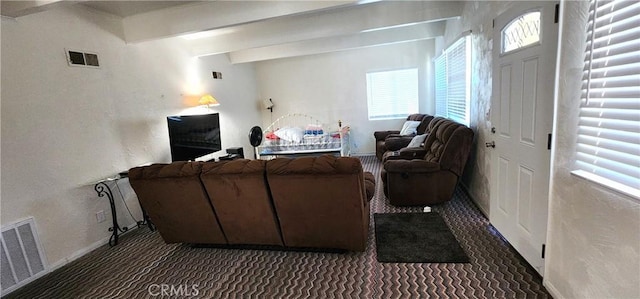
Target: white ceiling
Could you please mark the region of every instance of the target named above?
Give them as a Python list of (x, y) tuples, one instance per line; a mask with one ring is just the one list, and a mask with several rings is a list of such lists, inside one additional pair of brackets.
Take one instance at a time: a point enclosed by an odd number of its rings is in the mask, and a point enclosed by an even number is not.
[(199, 1), (85, 1), (80, 4), (121, 17), (128, 17), (134, 15), (178, 6), (191, 4)]
[(177, 38), (186, 44), (194, 56), (201, 56), (228, 53), (232, 62), (239, 63), (336, 51), (394, 43), (431, 39), (443, 34), (445, 20), (459, 17), (462, 9), (462, 3), (457, 1), (356, 1), (350, 0), (310, 1), (85, 1), (40, 0), (36, 1), (0, 1), (2, 15), (15, 18), (63, 6), (79, 5), (92, 10), (98, 10), (121, 18), (126, 43), (137, 43), (166, 38)]

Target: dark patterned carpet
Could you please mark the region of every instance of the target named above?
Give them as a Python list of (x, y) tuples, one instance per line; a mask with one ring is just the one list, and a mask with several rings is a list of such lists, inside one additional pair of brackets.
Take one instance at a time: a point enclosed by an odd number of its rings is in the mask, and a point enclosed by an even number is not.
[[(135, 230), (123, 236), (119, 245), (113, 248), (104, 246), (10, 294), (5, 298), (251, 298), (545, 298), (550, 297), (542, 285), (539, 277), (496, 232), (463, 191), (457, 190), (452, 201), (432, 208), (444, 218), (470, 259), (469, 264), (377, 263), (372, 218), (367, 251), (362, 253), (336, 253), (198, 248), (175, 244), (165, 245), (159, 235), (145, 228)], [(370, 213), (419, 212), (422, 208), (401, 208), (390, 206), (382, 193), (382, 185), (378, 183)], [(378, 181), (381, 164), (373, 156), (361, 157), (366, 171), (374, 172)]]

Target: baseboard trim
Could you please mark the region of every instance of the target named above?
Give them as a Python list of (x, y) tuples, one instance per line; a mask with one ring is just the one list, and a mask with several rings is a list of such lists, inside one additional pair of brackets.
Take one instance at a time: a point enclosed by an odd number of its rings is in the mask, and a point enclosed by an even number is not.
[(553, 298), (558, 299), (564, 298), (553, 284), (548, 281), (549, 280), (544, 279), (543, 281), (543, 285)]
[[(48, 273), (52, 272), (66, 265), (91, 252), (104, 245), (108, 244), (111, 236), (110, 234), (109, 236), (95, 242), (86, 247), (85, 247), (74, 252), (69, 256), (58, 261), (50, 265)], [(118, 235), (121, 236), (137, 228), (137, 224), (133, 222), (128, 228), (126, 232)]]
[(473, 197), (469, 191), (469, 187), (462, 182), (461, 182), (458, 184), (462, 187), (461, 188), (465, 193), (471, 200), (474, 204), (487, 219), (489, 219), (489, 213), (482, 207), (478, 204), (477, 200)]
[(375, 156), (375, 153), (351, 153), (350, 156), (355, 157), (360, 157), (371, 156)]

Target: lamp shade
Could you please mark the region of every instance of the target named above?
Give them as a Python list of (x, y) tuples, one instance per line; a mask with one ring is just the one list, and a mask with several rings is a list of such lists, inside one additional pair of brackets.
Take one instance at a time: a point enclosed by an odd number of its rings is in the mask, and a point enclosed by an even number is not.
[(205, 94), (199, 99), (198, 103), (202, 105), (213, 106), (217, 106), (221, 104), (210, 94)]

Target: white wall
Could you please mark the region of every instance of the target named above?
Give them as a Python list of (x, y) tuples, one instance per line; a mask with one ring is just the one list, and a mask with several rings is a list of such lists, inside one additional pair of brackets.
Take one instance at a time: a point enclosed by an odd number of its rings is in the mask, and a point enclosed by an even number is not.
[[(222, 146), (223, 150), (212, 155), (212, 158), (227, 154), (224, 149), (232, 147), (243, 147), (246, 158), (253, 158), (253, 148), (249, 142), (248, 134), (251, 127), (261, 124), (261, 115), (262, 107), (257, 92), (257, 86), (255, 72), (253, 64), (231, 64), (226, 54), (195, 58), (198, 62), (198, 78), (202, 78), (204, 91), (209, 92), (220, 102), (220, 106), (211, 107), (211, 112), (220, 112)], [(212, 71), (221, 72), (223, 80), (212, 79)], [(202, 110), (200, 106), (194, 110)]]
[(488, 116), (490, 111), (492, 90), (492, 39), (493, 35), (492, 20), (510, 7), (512, 2), (502, 1), (470, 1), (465, 3), (461, 19), (447, 21), (444, 38), (437, 43), (438, 54), (444, 48), (457, 40), (463, 32), (471, 30), (472, 51), (470, 117), (470, 126), (475, 134), (475, 141), (462, 181), (481, 210), (488, 216), (490, 203), (490, 192), (489, 187), (491, 167), (491, 151), (481, 145), (491, 140), (490, 125)]
[(570, 174), (573, 166), (577, 135), (578, 112), (580, 104), (584, 52), (586, 39), (584, 35), (587, 20), (588, 2), (565, 1), (562, 8), (558, 88), (555, 118), (555, 136), (550, 196), (549, 219), (545, 284), (557, 297), (570, 298), (640, 298), (640, 202)]
[[(433, 40), (427, 40), (322, 54), (274, 60), (256, 63), (257, 80), (261, 99), (272, 99), (275, 104), (272, 120), (289, 113), (304, 113), (337, 127), (338, 120), (351, 127), (352, 153), (359, 154), (370, 154), (375, 152), (375, 142), (372, 132), (379, 130), (400, 129), (404, 120), (384, 120), (368, 121), (367, 109), (366, 72), (418, 67), (419, 71), (420, 112), (433, 114), (433, 82), (431, 64), (433, 53)], [(271, 123), (269, 110), (263, 110), (263, 129)]]
[[(61, 265), (68, 259), (104, 242), (109, 235), (110, 220), (97, 224), (95, 213), (103, 209), (110, 218), (107, 198), (97, 198), (92, 182), (143, 163), (171, 161), (165, 116), (181, 113), (187, 107), (185, 103), (192, 94), (210, 92), (222, 103), (215, 110), (221, 113), (222, 147), (242, 146), (249, 150), (247, 134), (251, 124), (260, 119), (260, 113), (254, 104), (257, 100), (254, 71), (251, 65), (230, 65), (226, 56), (217, 56), (199, 59), (189, 57), (180, 39), (175, 39), (130, 45), (123, 43), (121, 22), (119, 18), (86, 10), (77, 5), (18, 18), (14, 20), (2, 18), (1, 53), (2, 78), (1, 145), (2, 196), (1, 209), (2, 225), (30, 216), (34, 216), (49, 264)], [(102, 68), (96, 69), (67, 66), (65, 48), (98, 52)], [(126, 200), (134, 215), (139, 218), (139, 207), (125, 179), (122, 184)], [(115, 190), (121, 225), (133, 224)], [(211, 71), (221, 71), (225, 79), (214, 81), (211, 77)]]

